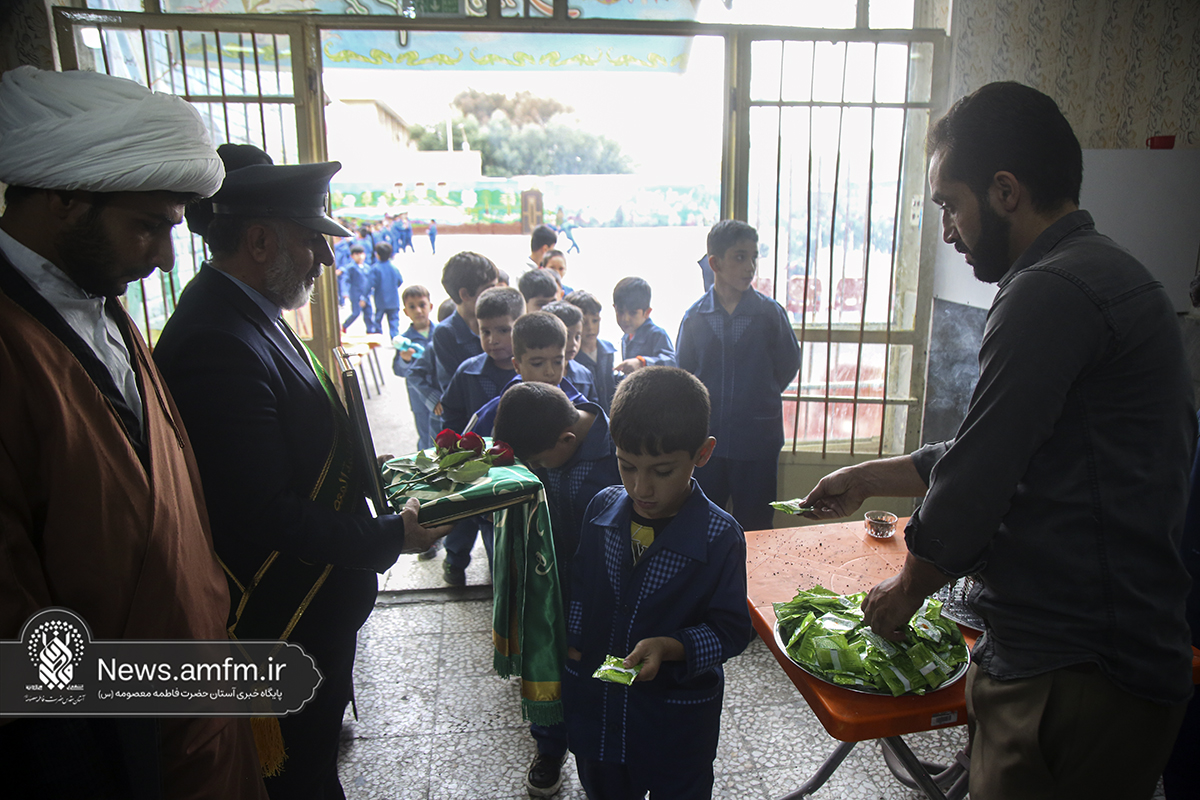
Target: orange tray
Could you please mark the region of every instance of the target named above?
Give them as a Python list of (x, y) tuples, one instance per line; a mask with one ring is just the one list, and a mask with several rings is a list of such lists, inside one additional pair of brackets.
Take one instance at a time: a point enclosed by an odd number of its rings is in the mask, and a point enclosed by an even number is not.
[[(748, 603), (754, 627), (831, 736), (845, 742), (863, 741), (965, 724), (964, 680), (923, 696), (881, 697), (850, 691), (809, 676), (779, 649), (773, 632), (775, 619), (772, 603), (790, 600), (798, 588), (809, 589), (818, 584), (843, 595), (866, 590), (902, 569), (906, 553), (901, 535), (883, 541), (867, 536), (862, 522), (826, 524), (797, 528), (747, 532)], [(963, 629), (969, 646), (974, 642), (973, 632)], [(900, 520), (896, 530), (902, 530), (905, 520)]]

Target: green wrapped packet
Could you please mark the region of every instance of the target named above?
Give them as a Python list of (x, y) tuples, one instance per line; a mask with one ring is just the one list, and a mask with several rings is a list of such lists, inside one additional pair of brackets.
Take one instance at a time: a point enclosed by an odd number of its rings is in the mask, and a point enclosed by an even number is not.
[(928, 683), (914, 665), (906, 653), (898, 655), (882, 665), (879, 675), (895, 697), (908, 693), (923, 695)]
[(623, 663), (624, 659), (619, 657), (610, 655), (593, 674), (592, 677), (600, 680), (628, 685), (632, 683), (643, 667), (641, 662), (630, 668), (624, 667)]
[(771, 507), (776, 510), (789, 514), (796, 515), (800, 515), (806, 512), (816, 511), (814, 506), (802, 506), (799, 498), (786, 501), (775, 501), (770, 503)]
[(812, 628), (816, 621), (815, 613), (809, 612), (795, 629), (793, 633), (789, 636), (786, 647), (798, 646), (802, 640)]
[(828, 612), (817, 620), (825, 630), (831, 633), (837, 633), (846, 634), (853, 630), (862, 623), (862, 619), (861, 615), (856, 618), (846, 613), (834, 612)]
[(916, 643), (909, 647), (907, 653), (914, 666), (932, 688), (938, 687), (948, 679), (952, 670), (946, 662), (922, 643)]

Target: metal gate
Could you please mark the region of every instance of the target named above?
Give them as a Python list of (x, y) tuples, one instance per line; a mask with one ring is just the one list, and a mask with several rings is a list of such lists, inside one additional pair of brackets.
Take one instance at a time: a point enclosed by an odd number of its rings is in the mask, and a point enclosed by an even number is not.
[[(301, 163), (323, 159), (325, 147), (321, 110), (313, 100), (321, 97), (319, 61), (313, 31), (297, 21), (127, 14), (55, 8), (55, 28), (64, 69), (83, 69), (129, 79), (153, 90), (182, 97), (197, 107), (215, 143), (248, 143), (263, 148), (278, 163)], [(175, 307), (179, 294), (207, 256), (202, 240), (181, 225), (174, 230), (176, 269), (157, 273), (129, 287), (125, 304), (151, 347)], [(317, 353), (327, 356), (338, 340), (336, 286), (331, 269), (319, 281), (314, 303), (290, 314), (289, 322)]]

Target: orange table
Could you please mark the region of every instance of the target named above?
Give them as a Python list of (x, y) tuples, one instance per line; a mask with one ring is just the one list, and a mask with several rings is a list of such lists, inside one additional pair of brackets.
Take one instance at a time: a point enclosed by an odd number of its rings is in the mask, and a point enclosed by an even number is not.
[[(900, 737), (905, 734), (967, 723), (963, 679), (925, 696), (888, 697), (858, 693), (813, 678), (793, 663), (775, 642), (773, 603), (791, 600), (798, 588), (808, 589), (818, 584), (842, 594), (864, 591), (900, 570), (907, 554), (901, 534), (883, 541), (868, 537), (862, 522), (836, 523), (797, 528), (747, 532), (748, 603), (755, 628), (830, 735), (843, 741), (813, 778), (788, 798), (804, 797), (826, 782), (857, 742), (879, 739), (896, 776), (934, 798), (961, 797), (965, 790), (965, 762), (945, 770), (917, 759)], [(909, 776), (896, 771), (895, 763), (902, 764)], [(938, 769), (939, 775), (930, 775), (930, 769)], [(902, 532), (905, 519), (896, 526)]]

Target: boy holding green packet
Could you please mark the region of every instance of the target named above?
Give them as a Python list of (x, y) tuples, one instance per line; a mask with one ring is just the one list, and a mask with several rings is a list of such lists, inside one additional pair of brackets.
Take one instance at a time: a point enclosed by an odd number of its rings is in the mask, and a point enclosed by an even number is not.
[[(745, 538), (734, 518), (708, 501), (691, 474), (708, 460), (716, 441), (708, 433), (710, 407), (706, 387), (690, 374), (674, 367), (650, 367), (635, 371), (619, 385), (613, 400), (610, 428), (622, 484), (599, 491), (587, 509), (573, 568), (567, 626), (568, 652), (562, 681), (564, 715), (581, 782), (591, 800), (661, 797), (689, 800), (711, 797), (723, 695), (723, 662), (743, 651), (754, 634), (746, 604)], [(624, 653), (621, 668), (641, 670), (628, 686), (592, 677), (610, 655)]]

